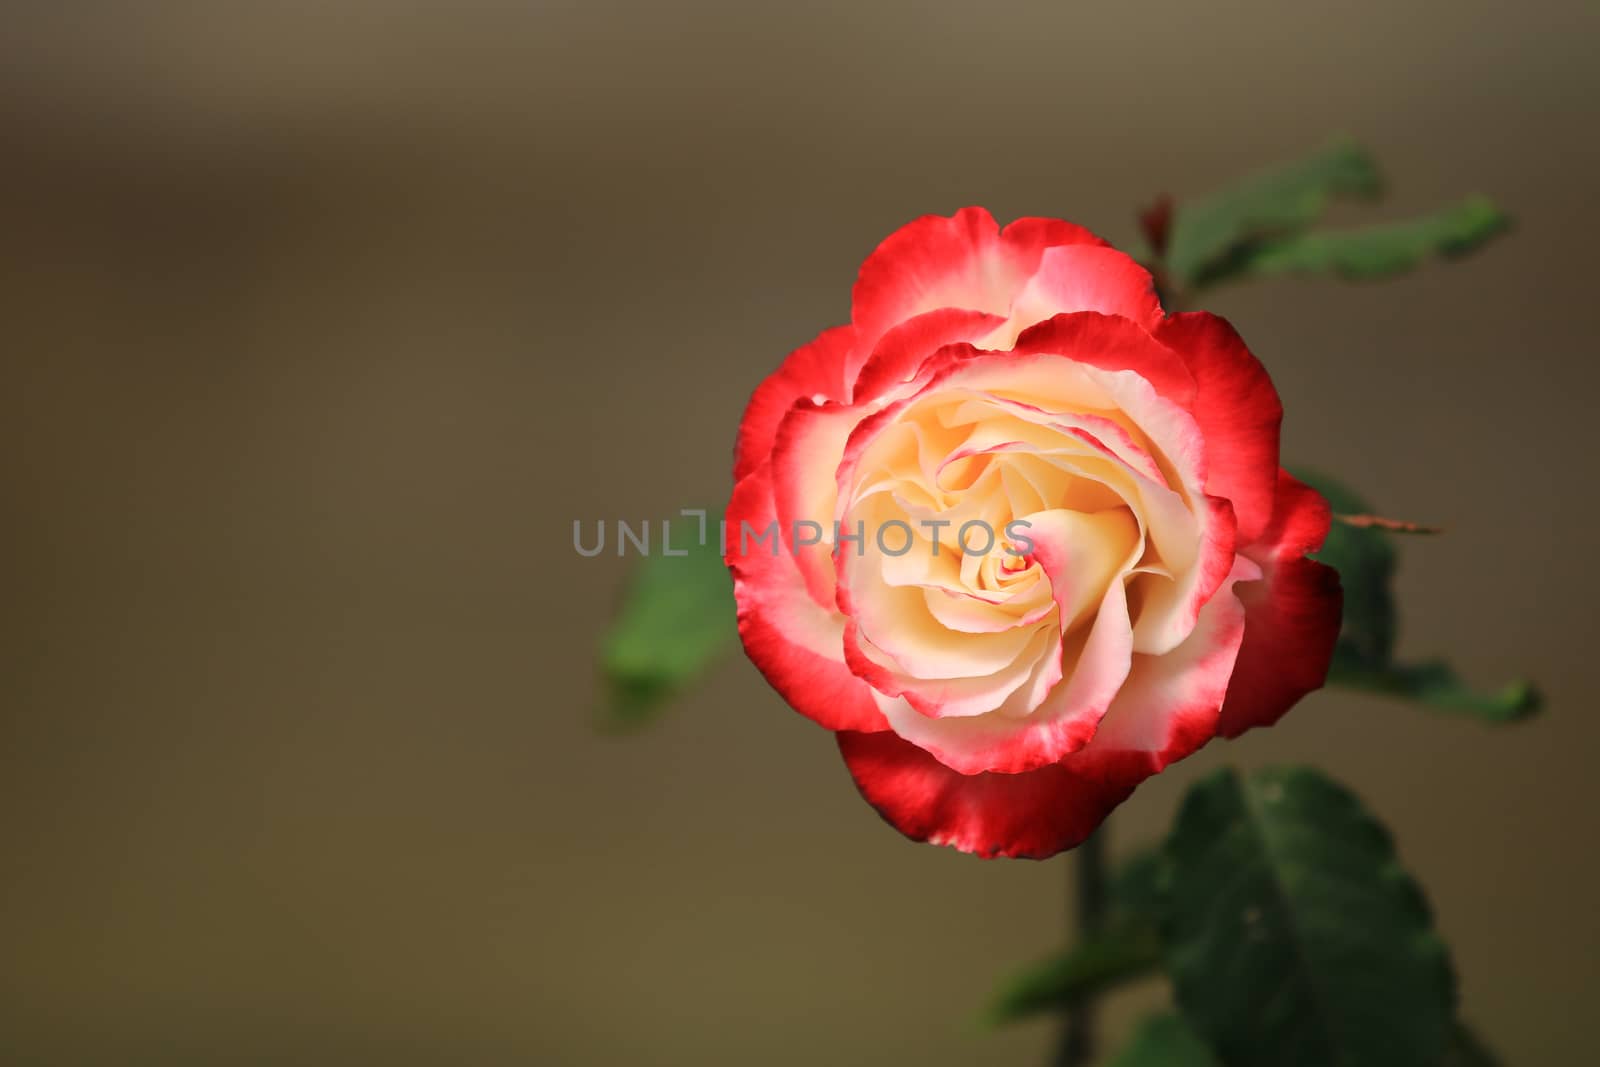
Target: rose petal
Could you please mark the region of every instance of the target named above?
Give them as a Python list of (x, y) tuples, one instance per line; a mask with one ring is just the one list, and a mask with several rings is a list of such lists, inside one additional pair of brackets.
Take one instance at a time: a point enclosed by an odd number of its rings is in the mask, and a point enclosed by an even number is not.
[(1272, 522), (1259, 540), (1245, 551), (1262, 563), (1263, 579), (1241, 585), (1237, 591), (1247, 610), (1244, 638), (1219, 724), (1219, 732), (1231, 738), (1255, 726), (1271, 725), (1302, 697), (1324, 684), (1341, 620), (1342, 599), (1338, 572), (1301, 555), (1320, 547), (1329, 527), (1329, 506), (1322, 496), (1284, 472), (1279, 472), (1277, 504)]
[(1014, 296), (1037, 269), (1046, 247), (1073, 244), (1104, 245), (1103, 241), (1085, 229), (1057, 220), (1028, 218), (1015, 221), (1002, 232), (989, 212), (980, 207), (967, 207), (948, 218), (930, 214), (905, 225), (880, 244), (862, 265), (852, 295), (852, 320), (869, 346), (896, 324), (934, 309), (951, 307), (1006, 316)]
[[(1235, 538), (1232, 511), (1227, 501), (1206, 496), (1200, 502), (1198, 521), (1200, 536), (1198, 550), (1178, 564), (1163, 552), (1163, 561), (1175, 572), (1169, 577), (1155, 576), (1141, 580), (1137, 619), (1134, 632), (1136, 652), (1147, 655), (1165, 655), (1185, 640), (1196, 625), (1201, 611), (1217, 592), (1229, 574), (1235, 560)], [(1162, 543), (1157, 527), (1152, 522), (1152, 541), (1160, 548)], [(1153, 517), (1158, 513), (1152, 508), (1146, 515)]]
[(1084, 774), (1067, 762), (1020, 774), (985, 773), (966, 775), (952, 770), (921, 749), (891, 733), (870, 734), (845, 731), (838, 734), (839, 749), (862, 796), (888, 822), (908, 837), (987, 857), (1044, 858), (1081, 843), (1117, 804), (1129, 796), (1136, 782)]
[(1077, 362), (1106, 371), (1132, 371), (1152, 385), (1162, 397), (1186, 410), (1193, 404), (1196, 388), (1193, 376), (1180, 355), (1159, 341), (1139, 323), (1119, 316), (1086, 311), (1068, 314), (1058, 314), (1027, 329), (1017, 339), (1013, 350), (1020, 354), (1051, 354), (1067, 356)]
[[(777, 431), (770, 466), (776, 514), (787, 551), (791, 552), (813, 598), (825, 606), (835, 603), (834, 569), (831, 557), (837, 490), (835, 471), (847, 439), (866, 412), (854, 406), (828, 403), (819, 406), (808, 399), (800, 400), (783, 419)], [(814, 543), (799, 544), (801, 536)]]
[(1155, 337), (1182, 356), (1197, 384), (1191, 410), (1206, 444), (1207, 466), (1205, 492), (1228, 499), (1233, 505), (1241, 544), (1257, 539), (1271, 519), (1276, 491), (1282, 406), (1269, 376), (1228, 322), (1207, 312), (1173, 315), (1155, 329)]
[(775, 520), (770, 469), (763, 465), (736, 486), (726, 514), (728, 544), (725, 558), (733, 574), (740, 637), (749, 658), (790, 705), (828, 729), (881, 730), (888, 728), (868, 685), (848, 670), (842, 655), (844, 620), (837, 611), (817, 603), (809, 594), (792, 558), (784, 550), (772, 555), (765, 543), (741, 546), (741, 522), (760, 532)]
[(875, 689), (880, 710), (894, 729), (892, 715), (907, 723), (921, 719), (944, 721), (972, 721), (977, 717), (993, 718), (992, 714), (1022, 694), (1025, 699), (1042, 683), (1047, 686), (1059, 680), (1060, 672), (1052, 663), (1059, 664), (1059, 640), (1047, 626), (1030, 628), (1030, 640), (1013, 660), (989, 675), (943, 679), (916, 678), (896, 670), (885, 654), (860, 635), (853, 620), (847, 623), (844, 638), (846, 663)]
[(811, 342), (789, 354), (780, 366), (756, 388), (743, 414), (737, 438), (734, 476), (736, 483), (768, 459), (781, 422), (799, 400), (818, 398), (825, 402), (843, 402), (849, 398), (849, 380), (846, 376), (846, 366), (856, 346), (857, 332), (851, 325), (826, 330)]
[(1162, 320), (1163, 314), (1150, 273), (1130, 257), (1114, 248), (1086, 245), (1072, 245), (1045, 250), (1038, 268), (1014, 299), (1007, 322), (982, 342), (982, 348), (1009, 348), (1022, 332), (1061, 313), (1092, 312), (1123, 317), (1150, 331)]
[(1162, 656), (1135, 656), (1134, 666), (1086, 750), (1148, 752), (1155, 756), (1152, 773), (1196, 750), (1212, 737), (1246, 627), (1246, 611), (1236, 592), (1262, 573), (1257, 563), (1239, 556), (1236, 560), (1225, 584), (1207, 601), (1193, 629), (1181, 644)]
[(856, 403), (869, 402), (914, 379), (917, 371), (932, 354), (949, 344), (974, 341), (993, 332), (1004, 321), (1001, 316), (962, 308), (941, 308), (915, 317), (893, 327), (877, 342), (854, 381), (852, 397)]

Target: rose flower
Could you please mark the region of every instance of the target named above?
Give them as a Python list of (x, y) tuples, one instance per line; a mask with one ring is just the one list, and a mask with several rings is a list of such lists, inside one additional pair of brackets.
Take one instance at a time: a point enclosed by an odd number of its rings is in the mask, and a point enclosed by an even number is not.
[(1341, 612), (1337, 575), (1305, 556), (1320, 547), (1330, 522), (1327, 502), (1279, 468), (1280, 401), (1267, 374), (1226, 321), (1206, 313), (1164, 314), (1147, 270), (1083, 229), (1059, 220), (1026, 217), (1001, 230), (987, 211), (970, 207), (949, 218), (926, 216), (893, 233), (864, 262), (854, 288), (852, 320), (793, 352), (755, 391), (738, 432), (734, 490), (724, 526), (742, 641), (750, 658), (792, 707), (833, 732), (862, 796), (905, 835), (987, 856), (1045, 857), (1080, 843), (1143, 780), (1211, 740), (1272, 722), (1325, 678)]

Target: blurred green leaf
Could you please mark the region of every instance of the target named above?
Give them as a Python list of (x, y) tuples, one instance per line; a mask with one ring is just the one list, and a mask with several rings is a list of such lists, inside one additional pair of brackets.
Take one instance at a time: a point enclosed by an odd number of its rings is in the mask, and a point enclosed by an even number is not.
[(1241, 256), (1235, 267), (1238, 274), (1260, 277), (1293, 274), (1329, 274), (1352, 280), (1377, 279), (1408, 271), (1435, 255), (1450, 257), (1464, 256), (1507, 228), (1510, 219), (1485, 197), (1473, 197), (1415, 220), (1340, 231), (1309, 232), (1274, 240), (1264, 241)]
[(1159, 916), (1163, 901), (1167, 871), (1164, 853), (1159, 846), (1151, 845), (1137, 850), (1123, 860), (1114, 873), (1108, 888), (1108, 909), (1110, 923), (1153, 921)]
[(1165, 930), (1167, 965), (1183, 1015), (1231, 1067), (1406, 1067), (1439, 1062), (1451, 1040), (1454, 982), (1447, 950), (1435, 933), (1421, 892), (1399, 864), (1388, 835), (1350, 792), (1309, 768), (1263, 770), (1246, 778), (1227, 768), (1202, 780), (1188, 791), (1166, 845), (1172, 879)]
[(1160, 942), (1154, 924), (1128, 924), (1113, 926), (1076, 944), (1072, 949), (1028, 967), (1005, 981), (982, 1018), (985, 1025), (996, 1026), (1039, 1014), (1058, 1011), (1067, 1004), (1152, 972), (1160, 962)]
[(1139, 1024), (1128, 1042), (1109, 1063), (1108, 1067), (1221, 1067), (1211, 1051), (1182, 1018), (1171, 1014), (1149, 1016)]
[(1103, 929), (1065, 951), (1027, 967), (1004, 981), (982, 1017), (984, 1025), (995, 1026), (1047, 1012), (1054, 1012), (1075, 1001), (1151, 973), (1160, 963), (1160, 943), (1157, 931), (1163, 872), (1163, 857), (1159, 850), (1149, 849), (1131, 856), (1119, 869), (1108, 887), (1108, 912)]
[[(1442, 711), (1457, 713), (1494, 723), (1513, 722), (1535, 714), (1543, 704), (1539, 691), (1527, 680), (1515, 680), (1497, 692), (1485, 693), (1469, 687), (1449, 664), (1441, 659), (1407, 664), (1392, 659), (1398, 618), (1391, 587), (1397, 559), (1394, 535), (1379, 528), (1353, 526), (1335, 519), (1323, 548), (1313, 557), (1339, 570), (1344, 592), (1342, 624), (1328, 678), (1329, 684), (1357, 688), (1414, 701)], [(1336, 516), (1371, 513), (1369, 505), (1349, 488), (1321, 473), (1297, 470), (1294, 475), (1326, 496)]]
[(1438, 710), (1458, 713), (1493, 723), (1507, 723), (1522, 720), (1537, 714), (1543, 703), (1542, 693), (1528, 680), (1517, 680), (1492, 693), (1477, 690), (1467, 685), (1449, 664), (1439, 659), (1415, 663), (1392, 663), (1378, 669), (1342, 658), (1337, 649), (1329, 677), (1331, 683), (1375, 692), (1423, 703)]
[(1210, 196), (1177, 204), (1166, 254), (1166, 270), (1181, 287), (1189, 287), (1231, 272), (1231, 265), (1240, 252), (1262, 239), (1295, 234), (1319, 219), (1333, 196), (1375, 197), (1381, 190), (1381, 178), (1374, 160), (1363, 148), (1344, 138), (1301, 160), (1250, 176)]
[[(705, 545), (700, 544), (700, 520), (691, 516), (672, 521), (669, 545), (674, 553), (685, 551), (686, 555), (666, 555), (662, 544), (652, 544), (650, 553), (639, 558), (616, 618), (600, 644), (600, 663), (606, 686), (602, 724), (615, 727), (639, 725), (653, 718), (673, 695), (701, 674), (737, 639), (737, 626), (731, 579), (720, 554), (715, 522), (710, 523)], [(662, 527), (655, 524), (651, 533), (659, 537)]]

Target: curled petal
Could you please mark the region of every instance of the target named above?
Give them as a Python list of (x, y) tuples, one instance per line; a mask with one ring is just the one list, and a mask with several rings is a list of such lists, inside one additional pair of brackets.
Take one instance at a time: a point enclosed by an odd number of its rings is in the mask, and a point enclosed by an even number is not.
[(962, 342), (973, 342), (994, 332), (1004, 321), (999, 315), (959, 308), (941, 308), (915, 317), (892, 328), (877, 342), (854, 381), (852, 397), (856, 403), (869, 402), (914, 379), (918, 371), (931, 355), (947, 345)]
[(1127, 255), (1109, 247), (1089, 245), (1071, 245), (1046, 249), (1038, 268), (1013, 301), (1005, 331), (986, 339), (984, 347), (1009, 347), (1019, 333), (1061, 313), (1092, 312), (1121, 317), (1151, 331), (1164, 316), (1150, 273)]
[(1208, 462), (1205, 492), (1230, 500), (1236, 516), (1240, 541), (1246, 544), (1260, 536), (1272, 517), (1277, 483), (1282, 405), (1268, 374), (1227, 321), (1207, 312), (1172, 315), (1155, 329), (1155, 337), (1182, 356), (1197, 385), (1190, 409), (1206, 443)]
[(1120, 316), (1085, 311), (1068, 314), (1058, 314), (1025, 330), (1017, 339), (1014, 349), (1018, 354), (1053, 354), (1067, 356), (1081, 364), (1107, 371), (1131, 371), (1152, 385), (1162, 397), (1186, 410), (1193, 405), (1196, 387), (1194, 377), (1180, 355), (1159, 341), (1137, 322)]
[(1303, 555), (1320, 547), (1329, 527), (1329, 506), (1322, 496), (1284, 472), (1279, 472), (1277, 504), (1271, 523), (1258, 542), (1245, 550), (1261, 562), (1263, 579), (1240, 586), (1238, 593), (1247, 611), (1245, 636), (1219, 723), (1219, 732), (1233, 738), (1249, 728), (1274, 724), (1300, 698), (1324, 684), (1341, 622), (1342, 598), (1338, 572)]
[(980, 207), (966, 207), (951, 217), (925, 216), (905, 225), (880, 244), (862, 266), (852, 294), (853, 322), (869, 345), (897, 323), (938, 308), (960, 308), (1005, 316), (1022, 285), (1035, 273), (1046, 248), (1063, 245), (1101, 245), (1105, 243), (1085, 229), (1057, 220), (1021, 218), (1001, 231), (991, 214)]
[[(1125, 587), (1117, 572), (1126, 568), (1138, 537), (1137, 527), (1125, 511), (1110, 511), (1087, 515), (1064, 510), (1031, 516), (1036, 555), (1051, 578), (1059, 613), (1070, 621), (1081, 618), (1085, 621), (1065, 636), (1055, 652), (1061, 667), (1051, 680), (1059, 679), (1036, 706), (1017, 710), (1025, 713), (959, 716), (937, 715), (897, 703), (879, 703), (892, 730), (959, 774), (975, 774), (987, 771), (1014, 774), (1051, 764), (1085, 746), (1131, 670), (1133, 638), (1127, 612)], [(908, 696), (917, 691), (915, 683), (903, 683), (900, 691)], [(990, 707), (999, 709), (1004, 699), (990, 700)]]
[(850, 325), (826, 330), (810, 343), (790, 353), (776, 371), (757, 387), (742, 417), (735, 450), (735, 481), (741, 480), (769, 458), (781, 422), (800, 400), (843, 402), (849, 398), (849, 383), (845, 368), (857, 346), (858, 331)]
[(964, 776), (941, 763), (925, 751), (891, 733), (842, 732), (837, 736), (841, 753), (862, 796), (894, 827), (912, 839), (951, 847), (985, 857), (1045, 858), (1082, 842), (1114, 808), (1131, 793), (1138, 780), (1088, 775), (1068, 764), (1057, 764), (1021, 774), (984, 773)]
[(778, 544), (776, 554), (768, 550), (770, 542), (741, 544), (742, 522), (761, 532), (774, 520), (770, 470), (763, 465), (736, 486), (726, 516), (728, 539), (726, 560), (733, 574), (740, 637), (749, 658), (790, 705), (828, 729), (881, 730), (888, 728), (869, 687), (844, 665), (842, 653), (844, 620), (833, 607), (819, 604), (808, 592), (791, 556)]
[(854, 406), (826, 403), (819, 405), (807, 399), (799, 401), (784, 418), (778, 428), (769, 467), (775, 510), (785, 550), (791, 553), (812, 597), (824, 605), (835, 603), (834, 567), (831, 556), (837, 493), (835, 469), (846, 442), (864, 413)]

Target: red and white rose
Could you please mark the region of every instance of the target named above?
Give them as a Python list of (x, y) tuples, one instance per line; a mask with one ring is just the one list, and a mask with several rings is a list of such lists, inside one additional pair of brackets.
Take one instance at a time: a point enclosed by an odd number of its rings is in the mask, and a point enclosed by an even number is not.
[(984, 855), (1044, 857), (1081, 842), (1142, 780), (1220, 736), (1271, 723), (1324, 680), (1340, 618), (1338, 576), (1305, 556), (1320, 547), (1330, 521), (1327, 502), (1279, 468), (1280, 401), (1267, 374), (1226, 321), (1206, 313), (1164, 314), (1146, 270), (1082, 228), (1055, 219), (1023, 218), (1001, 230), (985, 210), (970, 207), (949, 218), (925, 216), (888, 237), (866, 261), (854, 287), (852, 320), (795, 351), (755, 392), (739, 429), (734, 490), (726, 517), (741, 636), (748, 655), (790, 705), (833, 732), (863, 797), (905, 835)]

